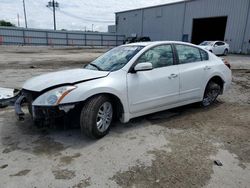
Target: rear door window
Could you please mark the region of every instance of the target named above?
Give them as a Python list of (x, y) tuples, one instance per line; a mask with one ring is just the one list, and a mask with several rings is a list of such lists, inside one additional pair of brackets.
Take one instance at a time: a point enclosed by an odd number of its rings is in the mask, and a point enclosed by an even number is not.
[(209, 58), (208, 53), (203, 50), (200, 49), (200, 53), (201, 55), (202, 61), (206, 61), (210, 59)]
[(200, 55), (200, 50), (197, 48), (191, 46), (185, 45), (181, 45), (177, 44), (176, 46), (175, 44), (179, 60), (179, 64), (184, 64), (197, 62), (202, 61), (201, 54)]

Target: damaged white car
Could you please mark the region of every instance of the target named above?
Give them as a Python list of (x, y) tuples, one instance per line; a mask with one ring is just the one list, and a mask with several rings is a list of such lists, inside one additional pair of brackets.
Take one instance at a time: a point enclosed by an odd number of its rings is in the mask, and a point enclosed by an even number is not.
[[(204, 106), (211, 105), (219, 95), (226, 91), (230, 87), (231, 81), (231, 70), (226, 66), (222, 60), (211, 53), (197, 46), (187, 43), (165, 41), (167, 42), (155, 42), (137, 43), (125, 45), (114, 48), (82, 68), (51, 73), (43, 75), (30, 79), (23, 85), (22, 89), (16, 97), (12, 98), (15, 102), (15, 107), (16, 113), (20, 119), (24, 119), (24, 114), (21, 108), (23, 103), (27, 103), (34, 122), (49, 122), (58, 118), (70, 116), (70, 120), (75, 119), (79, 120), (82, 132), (91, 137), (100, 138), (106, 135), (109, 131), (111, 123), (114, 119), (118, 118), (124, 123), (133, 118), (144, 115), (192, 103), (199, 102)], [(7, 103), (12, 99), (5, 99), (0, 102)]]

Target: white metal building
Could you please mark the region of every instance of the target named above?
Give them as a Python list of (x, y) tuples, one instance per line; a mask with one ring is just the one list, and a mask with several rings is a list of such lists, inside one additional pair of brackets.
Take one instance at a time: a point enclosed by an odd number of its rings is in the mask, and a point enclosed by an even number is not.
[(231, 48), (231, 52), (238, 53), (250, 53), (250, 0), (189, 0), (185, 1), (144, 8), (118, 12), (116, 14), (116, 29), (118, 33), (130, 36), (136, 34), (139, 36), (149, 36), (153, 40), (176, 40), (190, 42), (197, 44), (205, 40), (223, 40), (229, 43)]

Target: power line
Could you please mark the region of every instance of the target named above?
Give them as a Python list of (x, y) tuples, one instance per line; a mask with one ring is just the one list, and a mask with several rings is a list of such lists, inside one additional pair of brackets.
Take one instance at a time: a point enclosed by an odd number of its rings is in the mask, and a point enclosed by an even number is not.
[(67, 12), (62, 10), (58, 10), (59, 12), (65, 15), (73, 18), (78, 19), (82, 21), (94, 22), (99, 23), (112, 23), (115, 21), (107, 20), (97, 20), (89, 18), (83, 18), (79, 16), (73, 15), (75, 14), (69, 13)]

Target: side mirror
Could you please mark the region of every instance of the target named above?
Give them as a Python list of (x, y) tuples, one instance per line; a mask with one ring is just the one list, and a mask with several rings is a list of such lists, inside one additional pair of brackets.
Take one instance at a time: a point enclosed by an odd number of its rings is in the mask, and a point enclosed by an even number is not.
[(143, 62), (145, 63), (139, 63), (134, 67), (134, 71), (136, 72), (141, 71), (146, 71), (154, 69), (153, 68), (153, 67), (152, 63), (148, 62)]
[(218, 45), (216, 44), (214, 44), (214, 47), (218, 47)]

